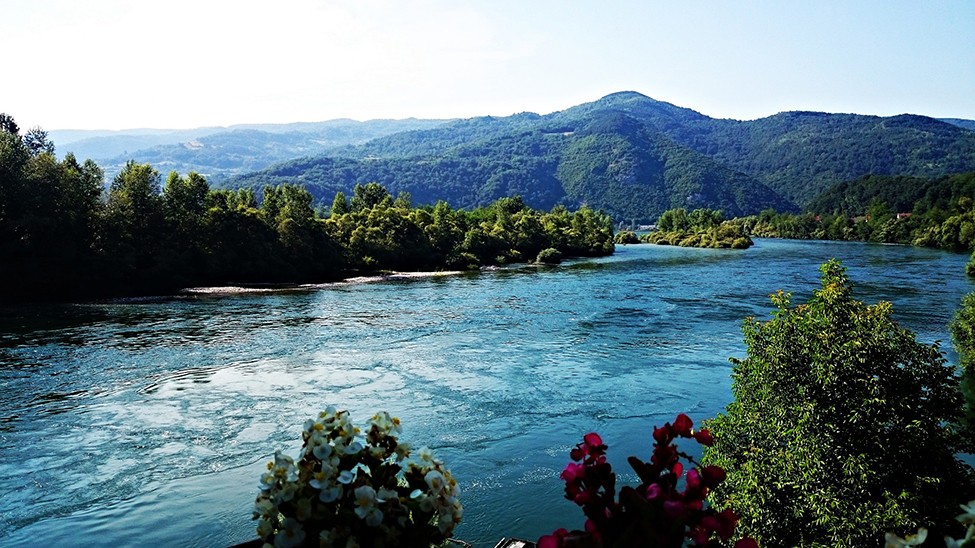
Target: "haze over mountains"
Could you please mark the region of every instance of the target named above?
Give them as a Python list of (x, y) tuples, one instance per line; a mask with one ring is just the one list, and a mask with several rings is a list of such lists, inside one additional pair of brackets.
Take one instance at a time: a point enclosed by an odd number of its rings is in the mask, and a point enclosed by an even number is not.
[[(753, 121), (717, 119), (633, 92), (622, 92), (545, 116), (531, 113), (450, 121), (409, 120), (364, 122), (334, 121), (302, 128), (243, 128), (196, 137), (189, 143), (156, 146), (115, 158), (115, 165), (129, 158), (153, 164), (160, 172), (197, 170), (229, 188), (290, 182), (306, 186), (317, 199), (327, 204), (338, 190), (349, 193), (355, 184), (377, 181), (394, 193), (408, 191), (416, 203), (432, 203), (442, 198), (457, 207), (479, 206), (504, 196), (521, 195), (530, 206), (548, 208), (561, 203), (571, 208), (583, 204), (605, 210), (619, 220), (653, 221), (665, 209), (707, 207), (721, 209), (728, 215), (751, 214), (770, 207), (780, 211), (795, 211), (835, 184), (872, 174), (930, 177), (975, 170), (975, 122), (967, 120), (938, 120), (913, 114), (888, 117), (789, 111)], [(58, 148), (78, 152), (80, 141)]]

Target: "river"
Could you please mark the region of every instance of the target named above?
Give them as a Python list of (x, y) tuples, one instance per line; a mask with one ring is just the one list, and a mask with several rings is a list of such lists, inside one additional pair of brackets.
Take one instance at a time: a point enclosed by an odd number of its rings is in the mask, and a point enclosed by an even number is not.
[(553, 268), (520, 267), (470, 274), (341, 284), (293, 292), (193, 296), (0, 308), (0, 545), (136, 545), (226, 546), (253, 538), (252, 506), (263, 465), (277, 448), (297, 454), (302, 423), (329, 404), (348, 409), (359, 423), (381, 409), (403, 419), (403, 440), (432, 447), (458, 478), (466, 516), (454, 535), (480, 546), (492, 546), (503, 535), (533, 539), (558, 527), (582, 527), (582, 512), (563, 498), (559, 475), (571, 448), (589, 430), (601, 433), (623, 484), (633, 481), (624, 458), (649, 455), (652, 427), (686, 411), (696, 422), (719, 413), (731, 399), (729, 358), (745, 355), (739, 326), (745, 316), (770, 317), (769, 294), (783, 288), (804, 300), (819, 283), (818, 265), (834, 256), (847, 266), (859, 300), (894, 302), (894, 316), (926, 342), (940, 341), (953, 362), (946, 326), (964, 294), (975, 289), (963, 272), (968, 256), (927, 249), (852, 243), (761, 240), (745, 252), (620, 245), (614, 257), (572, 261)]

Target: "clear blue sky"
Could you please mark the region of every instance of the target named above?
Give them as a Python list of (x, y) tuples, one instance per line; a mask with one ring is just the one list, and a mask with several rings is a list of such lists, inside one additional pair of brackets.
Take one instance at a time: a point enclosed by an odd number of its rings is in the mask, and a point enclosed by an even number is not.
[(975, 119), (975, 0), (896, 0), (735, 1), (413, 0), (5, 0), (0, 8), (0, 33), (5, 41), (0, 110), (14, 116), (23, 128), (39, 125), (47, 129), (181, 128), (242, 123), (417, 117), (439, 118), (555, 111), (617, 91), (632, 90), (716, 117), (754, 119), (790, 109), (889, 115), (904, 113)]

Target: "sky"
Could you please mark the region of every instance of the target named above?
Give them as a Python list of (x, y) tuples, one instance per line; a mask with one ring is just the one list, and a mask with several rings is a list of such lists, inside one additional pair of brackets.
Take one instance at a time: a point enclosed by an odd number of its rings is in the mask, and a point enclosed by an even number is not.
[(719, 118), (754, 119), (793, 109), (883, 115), (908, 114), (975, 119), (975, 0), (660, 1), (656, 0), (145, 0), (0, 0), (0, 36), (4, 36), (0, 112), (11, 114), (22, 128), (67, 129), (187, 128), (236, 124), (386, 118), (454, 118), (561, 110), (618, 91), (630, 90)]

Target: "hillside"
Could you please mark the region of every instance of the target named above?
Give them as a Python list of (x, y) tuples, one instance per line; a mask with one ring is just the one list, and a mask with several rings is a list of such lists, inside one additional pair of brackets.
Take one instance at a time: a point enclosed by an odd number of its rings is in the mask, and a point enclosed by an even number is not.
[[(232, 186), (256, 186), (294, 182), (307, 187), (318, 200), (328, 204), (336, 191), (348, 192), (356, 183), (379, 182), (395, 193), (407, 191), (416, 203), (433, 203), (442, 198), (457, 207), (477, 207), (507, 195), (521, 195), (533, 207), (550, 208), (560, 203), (574, 208), (584, 204), (606, 211), (619, 220), (650, 221), (671, 207), (710, 207), (724, 210), (729, 215), (751, 214), (768, 207), (791, 211), (795, 207), (756, 180), (721, 165), (703, 155), (676, 144), (651, 127), (622, 112), (598, 111), (572, 120), (558, 121), (535, 115), (516, 115), (513, 120), (494, 118), (473, 119), (440, 128), (384, 138), (355, 149), (346, 150), (344, 156), (300, 159), (230, 181)], [(425, 154), (408, 156), (407, 140), (416, 140)], [(454, 140), (452, 130), (464, 136)]]
[(372, 120), (364, 122), (341, 119), (323, 122), (284, 124), (253, 124), (183, 130), (132, 130), (112, 132), (51, 131), (50, 135), (61, 153), (72, 152), (78, 157), (95, 159), (106, 171), (109, 179), (130, 160), (151, 164), (164, 173), (174, 170), (183, 173), (195, 171), (217, 182), (233, 175), (259, 170), (276, 163), (303, 156), (320, 154), (333, 148), (364, 143), (376, 138), (392, 134), (431, 128), (444, 124), (445, 120)]
[(784, 211), (795, 210), (835, 184), (872, 174), (932, 177), (975, 170), (975, 133), (959, 125), (912, 114), (891, 117), (803, 112), (787, 112), (753, 121), (718, 119), (633, 92), (620, 92), (549, 115), (522, 113), (507, 117), (481, 117), (447, 123), (434, 128), (389, 135), (358, 145), (333, 149), (325, 156), (303, 158), (230, 180), (229, 187), (297, 182), (306, 185), (318, 199), (327, 203), (336, 190), (348, 193), (354, 184), (377, 181), (394, 191), (408, 191), (418, 203), (446, 199), (456, 206), (473, 207), (515, 192), (535, 207), (586, 204), (606, 210), (619, 220), (652, 220), (664, 210), (676, 207), (722, 209), (729, 215), (749, 214), (769, 207)]
[(975, 172), (971, 172), (930, 179), (926, 178), (902, 176), (868, 176), (852, 181), (840, 183), (833, 186), (810, 202), (806, 209), (817, 214), (837, 214), (849, 217), (864, 215), (873, 203), (883, 203), (894, 213), (905, 213), (926, 214), (934, 210), (945, 212), (950, 211), (961, 203), (970, 203), (975, 195)]

